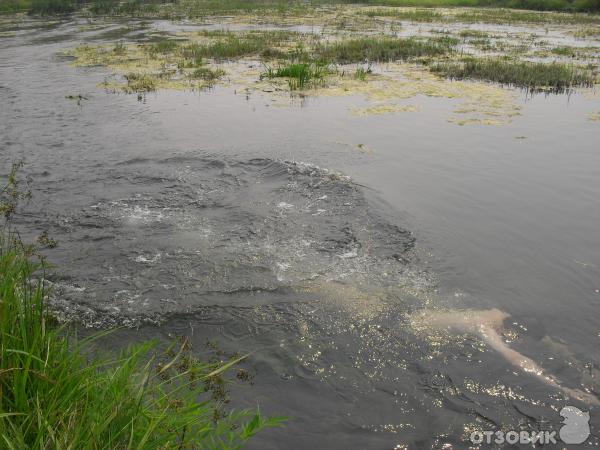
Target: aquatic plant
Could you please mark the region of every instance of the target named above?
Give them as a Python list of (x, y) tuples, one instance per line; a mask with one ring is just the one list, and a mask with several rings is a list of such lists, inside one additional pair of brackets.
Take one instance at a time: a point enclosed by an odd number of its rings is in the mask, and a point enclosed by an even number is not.
[(372, 73), (372, 70), (370, 66), (366, 68), (366, 69), (362, 67), (358, 67), (352, 76), (356, 79), (362, 81), (366, 81), (368, 76), (368, 75)]
[(469, 29), (464, 29), (466, 30), (462, 30), (457, 34), (461, 37), (468, 38), (487, 38), (490, 36), (487, 32), (479, 30)]
[(452, 79), (470, 79), (483, 80), (535, 90), (548, 90), (556, 92), (563, 92), (578, 86), (592, 86), (596, 80), (595, 76), (591, 70), (581, 66), (558, 63), (539, 63), (523, 61), (518, 61), (502, 58), (467, 58), (461, 61), (434, 62), (431, 66), (431, 71)]
[(424, 40), (413, 38), (392, 38), (365, 37), (361, 38), (343, 41), (320, 46), (316, 49), (316, 53), (321, 59), (343, 64), (370, 61), (381, 61), (379, 62), (402, 60), (416, 57), (444, 55), (452, 51), (452, 43), (457, 42), (451, 39), (438, 40), (434, 39)]
[(212, 82), (220, 78), (225, 75), (225, 71), (221, 69), (211, 69), (207, 67), (202, 67), (196, 69), (188, 75), (190, 78), (202, 80)]
[(395, 9), (371, 9), (373, 10), (368, 10), (362, 13), (370, 17), (390, 17), (401, 20), (408, 20), (414, 22), (434, 22), (443, 20), (444, 16), (443, 14), (437, 11), (429, 9), (417, 9), (413, 10)]
[(166, 39), (157, 42), (153, 44), (149, 47), (149, 52), (152, 54), (156, 53), (163, 54), (167, 54), (172, 52), (179, 47), (179, 43), (173, 40)]
[(158, 85), (158, 81), (156, 77), (150, 74), (142, 73), (138, 73), (132, 72), (125, 75), (124, 76), (127, 81), (126, 91), (131, 92), (148, 92), (156, 90)]
[(324, 78), (328, 71), (327, 65), (320, 63), (295, 63), (274, 69), (267, 67), (265, 71), (261, 74), (261, 78), (287, 78), (290, 90), (295, 90), (304, 89), (310, 86), (314, 86), (323, 81)]

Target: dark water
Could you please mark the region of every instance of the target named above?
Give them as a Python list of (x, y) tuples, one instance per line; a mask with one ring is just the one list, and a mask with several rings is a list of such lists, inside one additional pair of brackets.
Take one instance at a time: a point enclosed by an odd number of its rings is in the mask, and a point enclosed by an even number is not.
[[(13, 160), (24, 159), (25, 173), (32, 178), (33, 197), (15, 221), (26, 237), (46, 231), (60, 243), (47, 254), (57, 267), (51, 277), (60, 314), (90, 326), (133, 325), (115, 340), (185, 334), (200, 348), (208, 338), (227, 350), (254, 353), (245, 366), (257, 373), (254, 386), (233, 387), (237, 406), (261, 408), (262, 413), (290, 415), (288, 428), (263, 433), (251, 448), (467, 448), (465, 429), (557, 429), (562, 419), (557, 412), (566, 404), (591, 409), (511, 365), (476, 336), (421, 329), (410, 319), (416, 313), (432, 310), (499, 309), (513, 316), (504, 323), (510, 344), (573, 389), (598, 389), (595, 368), (600, 362), (600, 181), (599, 124), (585, 119), (600, 103), (581, 95), (523, 98), (523, 115), (505, 127), (459, 127), (444, 120), (453, 101), (423, 98), (426, 112), (363, 118), (350, 115), (349, 108), (362, 100), (350, 97), (310, 99), (294, 108), (274, 108), (264, 97), (239, 95), (226, 86), (205, 93), (159, 92), (139, 101), (135, 96), (107, 94), (95, 86), (110, 73), (102, 68), (75, 69), (56, 52), (87, 40), (112, 42), (124, 33), (123, 24), (84, 33), (74, 22), (14, 27), (17, 36), (0, 38), (0, 149), (3, 174)], [(600, 412), (592, 406), (590, 447), (599, 445)], [(80, 94), (87, 97), (80, 105), (64, 96)], [(366, 144), (373, 153), (357, 152), (356, 144)], [(134, 26), (127, 38), (144, 35)]]

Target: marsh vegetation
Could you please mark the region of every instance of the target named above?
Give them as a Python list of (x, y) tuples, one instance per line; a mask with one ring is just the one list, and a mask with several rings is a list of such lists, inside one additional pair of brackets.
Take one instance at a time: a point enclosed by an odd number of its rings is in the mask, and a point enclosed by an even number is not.
[(461, 61), (437, 62), (430, 67), (433, 71), (451, 79), (463, 80), (469, 79), (489, 81), (534, 90), (545, 90), (559, 93), (567, 91), (574, 87), (593, 87), (596, 77), (592, 70), (570, 64), (556, 63), (539, 63), (523, 61), (519, 62), (503, 58), (467, 58)]

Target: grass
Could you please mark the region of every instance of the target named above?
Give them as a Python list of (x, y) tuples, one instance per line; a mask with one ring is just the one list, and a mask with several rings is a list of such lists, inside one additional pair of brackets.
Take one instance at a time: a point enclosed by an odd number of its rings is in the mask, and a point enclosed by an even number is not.
[[(105, 332), (80, 340), (65, 327), (59, 326), (49, 311), (43, 275), (44, 263), (35, 260), (35, 248), (22, 243), (5, 223), (0, 234), (0, 447), (11, 450), (32, 449), (144, 449), (238, 448), (263, 428), (281, 424), (282, 418), (264, 418), (259, 413), (247, 411), (223, 413), (223, 373), (243, 359), (239, 357), (225, 362), (206, 363), (194, 357), (189, 342), (184, 338), (160, 353), (156, 342), (136, 344), (118, 353), (109, 353), (102, 357), (91, 356)], [(6, 219), (19, 190), (14, 168), (9, 183), (0, 192), (0, 205), (10, 205), (2, 210)]]
[(63, 14), (71, 13), (76, 10), (78, 6), (75, 0), (30, 0), (29, 11), (31, 14), (42, 15)]
[(455, 41), (450, 38), (422, 40), (414, 38), (384, 38), (364, 37), (325, 45), (317, 48), (316, 53), (321, 59), (341, 64), (358, 63), (366, 61), (381, 62), (404, 60), (419, 57), (427, 57), (444, 55), (452, 52), (452, 45)]
[(313, 87), (321, 83), (328, 72), (328, 68), (327, 65), (319, 63), (293, 63), (291, 64), (274, 69), (267, 67), (261, 76), (261, 78), (287, 78), (290, 90), (300, 90), (309, 87)]
[(211, 69), (207, 67), (201, 67), (194, 70), (189, 76), (190, 78), (204, 80), (204, 81), (213, 82), (225, 75), (225, 71), (221, 69)]
[[(411, 7), (425, 8), (440, 7), (487, 7), (520, 9), (544, 11), (581, 12), (600, 12), (600, 1), (596, 0), (311, 0), (307, 1), (299, 0), (179, 0), (171, 2), (167, 0), (1, 0), (0, 5), (0, 12), (28, 11), (33, 14), (65, 14), (84, 7), (89, 13), (97, 15), (158, 15), (170, 17), (203, 17), (213, 15), (234, 14), (267, 11), (271, 14), (304, 14), (318, 6), (336, 4), (358, 4), (374, 6)], [(424, 12), (420, 12), (405, 18), (409, 20), (428, 21), (436, 16)]]
[(458, 33), (460, 37), (467, 38), (477, 38), (482, 39), (489, 38), (489, 34), (487, 32), (478, 30), (467, 29), (463, 30), (462, 30)]
[(490, 7), (505, 8), (524, 9), (544, 11), (562, 11), (569, 12), (576, 11), (587, 12), (600, 11), (600, 3), (596, 0), (347, 0), (346, 3), (356, 3), (374, 5), (380, 5), (402, 7)]
[(281, 55), (281, 51), (276, 48), (299, 34), (297, 33), (282, 31), (252, 31), (239, 33), (217, 30), (218, 31), (199, 32), (200, 35), (214, 39), (211, 43), (181, 43), (174, 40), (162, 40), (146, 48), (150, 56), (178, 57), (183, 59), (182, 67), (192, 67), (201, 65), (203, 58), (212, 58), (216, 60), (226, 60), (249, 56), (260, 56), (273, 57)]
[(441, 13), (434, 10), (428, 9), (402, 10), (404, 9), (375, 9), (365, 11), (364, 14), (370, 17), (392, 17), (401, 20), (408, 20), (414, 22), (431, 22), (442, 21), (444, 17)]
[(360, 81), (367, 81), (368, 75), (372, 74), (372, 70), (369, 65), (366, 69), (362, 67), (357, 68), (353, 75), (353, 78)]
[(431, 65), (431, 71), (452, 79), (472, 79), (489, 81), (534, 90), (546, 90), (558, 93), (568, 91), (572, 88), (582, 86), (586, 87), (593, 86), (596, 80), (595, 76), (591, 70), (578, 66), (559, 63), (548, 63), (522, 62), (499, 58), (468, 58), (458, 62), (438, 62)]

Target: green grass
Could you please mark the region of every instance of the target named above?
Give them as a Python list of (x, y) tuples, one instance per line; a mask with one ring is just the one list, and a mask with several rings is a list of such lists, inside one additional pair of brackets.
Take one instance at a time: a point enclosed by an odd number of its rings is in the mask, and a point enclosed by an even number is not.
[(489, 34), (486, 32), (478, 30), (466, 29), (461, 31), (457, 34), (461, 37), (466, 38), (480, 38), (482, 39), (489, 38)]
[(354, 3), (374, 5), (406, 7), (490, 7), (505, 8), (524, 9), (544, 11), (559, 11), (570, 12), (574, 11), (587, 12), (596, 12), (600, 11), (600, 2), (597, 0), (348, 0), (344, 3)]
[[(34, 14), (64, 14), (83, 7), (93, 14), (100, 15), (162, 15), (172, 17), (201, 17), (215, 15), (267, 11), (271, 14), (302, 14), (318, 6), (328, 4), (359, 4), (377, 6), (416, 7), (424, 8), (439, 7), (489, 7), (523, 9), (543, 11), (584, 12), (600, 12), (600, 0), (310, 0), (306, 1), (300, 0), (179, 0), (172, 2), (164, 0), (2, 0), (0, 4), (0, 12), (29, 11)], [(406, 19), (428, 21), (436, 16), (425, 13), (418, 13)]]
[(524, 62), (498, 58), (468, 58), (462, 61), (438, 62), (431, 65), (431, 71), (452, 79), (472, 79), (489, 81), (534, 90), (547, 90), (555, 92), (564, 92), (576, 87), (592, 87), (596, 80), (594, 73), (589, 69), (578, 66), (559, 63), (544, 63)]
[(572, 47), (564, 46), (562, 47), (555, 47), (551, 49), (551, 53), (561, 56), (564, 56), (571, 57), (576, 55), (576, 50), (578, 50)]
[(366, 61), (381, 62), (404, 60), (417, 57), (427, 57), (444, 55), (452, 52), (452, 44), (457, 42), (451, 38), (421, 40), (414, 38), (387, 38), (364, 37), (321, 46), (316, 51), (316, 55), (324, 60), (342, 64), (358, 63)]
[[(132, 345), (118, 353), (108, 352), (103, 356), (98, 356), (101, 340), (108, 332), (96, 334), (84, 339), (79, 338), (68, 328), (58, 324), (49, 310), (44, 279), (44, 264), (35, 246), (23, 244), (9, 228), (18, 200), (29, 196), (23, 189), (23, 182), (16, 176), (19, 165), (14, 165), (6, 185), (0, 188), (0, 207), (3, 217), (0, 227), (0, 448), (11, 450), (36, 449), (134, 449), (138, 450), (212, 448), (237, 448), (264, 428), (281, 424), (282, 418), (264, 418), (259, 413), (247, 411), (225, 413), (223, 404), (227, 399), (224, 388), (224, 372), (245, 358), (238, 357), (225, 361), (203, 362), (194, 356), (190, 343), (184, 338), (160, 351), (156, 341)], [(57, 242), (43, 234), (44, 245)]]
[(72, 12), (76, 10), (78, 5), (75, 0), (31, 0), (29, 12), (32, 14), (44, 15), (59, 14), (67, 14)]
[(274, 69), (267, 67), (265, 71), (261, 74), (261, 78), (287, 78), (290, 90), (300, 90), (309, 87), (313, 87), (321, 83), (329, 70), (327, 65), (319, 63), (292, 63), (292, 64)]
[(413, 10), (395, 9), (374, 9), (363, 12), (364, 14), (370, 17), (392, 17), (401, 20), (408, 20), (414, 22), (431, 22), (442, 21), (444, 17), (441, 13), (430, 9), (417, 9)]
[(199, 34), (217, 39), (207, 44), (193, 43), (181, 44), (173, 40), (164, 40), (149, 46), (148, 51), (151, 55), (158, 54), (182, 57), (183, 67), (192, 67), (202, 65), (202, 58), (212, 58), (216, 60), (226, 60), (239, 58), (247, 56), (263, 56), (267, 58), (276, 57), (282, 54), (276, 47), (298, 35), (297, 33), (282, 31), (253, 31), (238, 33), (217, 30), (219, 31), (204, 32)]

